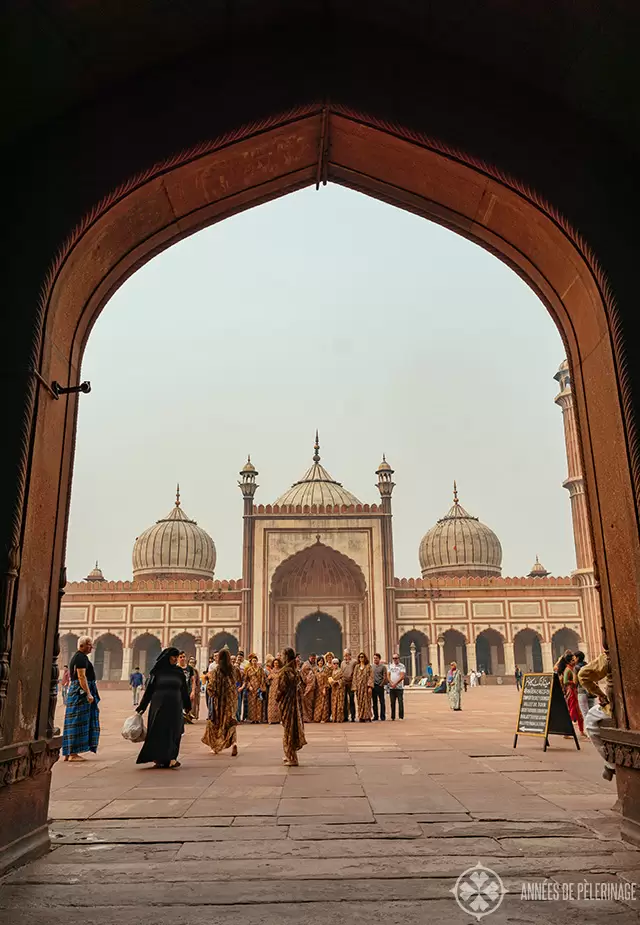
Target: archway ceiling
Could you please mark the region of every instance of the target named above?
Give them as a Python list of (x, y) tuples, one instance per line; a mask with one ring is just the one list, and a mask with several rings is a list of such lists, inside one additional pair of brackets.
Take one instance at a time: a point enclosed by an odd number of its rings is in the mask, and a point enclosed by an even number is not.
[(272, 593), (279, 598), (318, 598), (345, 595), (351, 597), (362, 597), (366, 590), (363, 572), (352, 559), (319, 542), (288, 558), (276, 569), (272, 581)]
[[(302, 54), (317, 60), (325, 74), (331, 74), (336, 44), (351, 45), (354, 50), (371, 42), (367, 33), (379, 33), (386, 43), (411, 43), (425, 73), (438, 73), (450, 82), (471, 80), (468, 91), (492, 70), (505, 94), (529, 90), (613, 130), (632, 147), (640, 140), (640, 110), (636, 103), (640, 76), (637, 36), (640, 32), (640, 4), (577, 4), (571, 0), (557, 0), (552, 4), (525, 4), (517, 0), (486, 0), (478, 5), (459, 0), (428, 4), (401, 0), (392, 5), (382, 0), (304, 0), (247, 0), (243, 2), (184, 0), (179, 3), (138, 0), (134, 3), (105, 3), (98, 0), (45, 4), (38, 0), (25, 0), (18, 4), (3, 4), (0, 26), (4, 38), (0, 74), (5, 91), (3, 121), (4, 136), (9, 139), (59, 119), (83, 104), (120, 95), (125, 100), (134, 84), (154, 79), (168, 68), (184, 73), (195, 62), (204, 62), (211, 72), (239, 45), (245, 48), (271, 30), (285, 40), (290, 55)], [(298, 75), (293, 69), (290, 80), (295, 83)]]

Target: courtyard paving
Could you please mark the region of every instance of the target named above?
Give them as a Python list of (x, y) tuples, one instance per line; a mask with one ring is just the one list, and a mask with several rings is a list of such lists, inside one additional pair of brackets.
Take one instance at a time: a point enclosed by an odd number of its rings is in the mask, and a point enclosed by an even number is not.
[[(131, 711), (129, 692), (105, 692), (101, 704), (102, 735), (99, 753), (83, 764), (58, 763), (54, 769), (51, 809), (52, 852), (46, 857), (7, 875), (0, 884), (0, 917), (18, 925), (131, 922), (156, 925), (204, 922), (244, 925), (315, 922), (346, 916), (351, 923), (472, 923), (474, 918), (458, 906), (452, 891), (460, 874), (480, 862), (498, 873), (507, 891), (499, 908), (490, 914), (489, 923), (626, 923), (640, 920), (640, 896), (602, 900), (586, 898), (584, 883), (640, 884), (640, 853), (620, 840), (615, 786), (601, 779), (602, 762), (586, 739), (579, 753), (572, 742), (555, 736), (546, 754), (539, 739), (523, 737), (512, 747), (518, 696), (514, 687), (481, 687), (465, 694), (461, 713), (450, 712), (446, 697), (419, 692), (406, 692), (406, 720), (386, 723), (307, 726), (308, 746), (300, 753), (301, 767), (286, 769), (281, 764), (281, 729), (274, 726), (241, 726), (238, 758), (213, 755), (200, 743), (204, 720), (185, 730), (179, 771), (160, 770), (134, 765), (138, 747), (120, 738), (121, 723)], [(548, 899), (526, 900), (521, 897), (523, 884), (543, 883)]]

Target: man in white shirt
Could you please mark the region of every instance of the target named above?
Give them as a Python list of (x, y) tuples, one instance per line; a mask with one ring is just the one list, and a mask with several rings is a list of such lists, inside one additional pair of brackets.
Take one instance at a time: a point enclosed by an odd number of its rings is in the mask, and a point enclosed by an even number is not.
[(391, 713), (391, 720), (395, 722), (396, 714), (396, 703), (398, 706), (398, 713), (400, 721), (404, 719), (404, 704), (403, 699), (404, 689), (405, 667), (400, 661), (398, 653), (393, 653), (392, 660), (388, 667), (389, 688)]

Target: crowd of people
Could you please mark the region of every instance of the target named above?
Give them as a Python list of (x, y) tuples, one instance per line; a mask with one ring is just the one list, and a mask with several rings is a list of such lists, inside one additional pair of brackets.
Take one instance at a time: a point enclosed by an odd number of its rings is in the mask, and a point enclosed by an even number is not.
[[(137, 667), (130, 677), (134, 708), (140, 714), (150, 709), (145, 740), (136, 762), (153, 762), (157, 767), (178, 768), (180, 743), (185, 723), (191, 724), (199, 718), (202, 692), (206, 699), (207, 721), (202, 741), (216, 753), (230, 747), (232, 756), (237, 755), (237, 726), (242, 723), (282, 725), (284, 761), (290, 767), (298, 763), (297, 753), (305, 743), (304, 724), (386, 721), (388, 700), (391, 721), (404, 720), (404, 692), (406, 669), (396, 652), (387, 665), (376, 652), (372, 664), (364, 651), (354, 659), (349, 648), (344, 651), (342, 661), (330, 651), (323, 655), (312, 654), (304, 661), (290, 648), (266, 659), (263, 666), (255, 653), (232, 655), (227, 648), (212, 654), (206, 670), (200, 675), (195, 660), (173, 646), (161, 651), (146, 680)], [(598, 731), (612, 722), (610, 666), (606, 652), (587, 665), (583, 652), (565, 651), (554, 667), (562, 687), (569, 714), (582, 736), (588, 736), (604, 758), (604, 745)], [(94, 668), (89, 657), (93, 647), (91, 638), (83, 636), (63, 678), (63, 695), (66, 706), (62, 750), (65, 761), (84, 761), (83, 752), (97, 752), (99, 737), (99, 699)], [(454, 661), (433, 692), (447, 694), (452, 711), (461, 711), (465, 677)], [(616, 768), (605, 760), (604, 778), (611, 780)], [(608, 689), (599, 686), (604, 679)]]

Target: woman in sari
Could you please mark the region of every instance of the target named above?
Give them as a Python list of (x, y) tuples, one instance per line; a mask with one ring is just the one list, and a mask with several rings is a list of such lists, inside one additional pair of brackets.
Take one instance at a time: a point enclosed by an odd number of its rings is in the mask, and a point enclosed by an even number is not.
[(328, 678), (331, 694), (331, 721), (335, 723), (344, 722), (344, 704), (345, 682), (344, 676), (338, 659), (333, 657), (331, 671)]
[(263, 694), (262, 705), (262, 722), (268, 723), (268, 700), (271, 674), (273, 669), (274, 659), (274, 655), (268, 654), (265, 659), (264, 672), (265, 690)]
[(215, 754), (230, 747), (232, 757), (237, 756), (237, 722), (236, 718), (237, 700), (237, 694), (236, 685), (237, 675), (228, 649), (221, 649), (217, 670), (211, 673), (207, 688), (209, 699), (209, 711), (205, 732), (201, 741), (210, 747)]
[(154, 762), (157, 768), (177, 768), (181, 766), (178, 760), (181, 738), (184, 732), (184, 713), (191, 709), (190, 694), (183, 669), (178, 666), (179, 649), (170, 646), (161, 652), (149, 674), (149, 680), (142, 700), (136, 711), (141, 714), (150, 706), (147, 733), (136, 763)]
[(294, 650), (287, 647), (284, 651), (284, 665), (278, 676), (276, 698), (280, 707), (283, 730), (283, 738), (284, 764), (288, 766), (299, 766), (297, 753), (306, 743), (302, 710), (301, 681), (296, 663), (296, 656)]
[(374, 679), (373, 670), (368, 658), (364, 652), (360, 652), (358, 656), (357, 664), (354, 670), (352, 678), (352, 686), (355, 693), (358, 716), (360, 722), (364, 722), (371, 721), (372, 713), (372, 704), (373, 682)]
[(247, 718), (250, 723), (257, 724), (262, 721), (262, 702), (264, 694), (266, 690), (266, 680), (263, 667), (259, 665), (257, 655), (253, 653), (249, 657), (249, 664), (245, 670), (244, 679), (244, 686), (247, 692)]
[(457, 662), (452, 661), (446, 679), (446, 686), (448, 699), (452, 710), (457, 711), (461, 711), (461, 696), (463, 685), (463, 679), (462, 672), (458, 669)]
[(574, 671), (574, 666), (577, 660), (572, 653), (570, 658), (564, 657), (566, 663), (562, 675), (562, 684), (569, 713), (572, 722), (577, 723), (581, 737), (586, 737), (584, 730), (584, 720), (582, 712), (579, 705), (577, 693), (577, 677)]
[(189, 664), (193, 669), (194, 673), (193, 680), (193, 685), (190, 697), (191, 701), (191, 713), (194, 719), (198, 719), (200, 710), (201, 688), (200, 674), (197, 668), (196, 660), (193, 656), (189, 660)]
[(273, 664), (268, 680), (268, 724), (279, 724), (281, 720), (280, 708), (276, 698), (278, 686), (278, 680), (282, 664), (280, 657), (275, 657)]
[(316, 697), (314, 707), (314, 715), (313, 720), (317, 723), (325, 723), (329, 721), (330, 707), (330, 690), (328, 680), (331, 669), (327, 664), (324, 657), (320, 655), (317, 660), (317, 672), (316, 676), (317, 682)]

